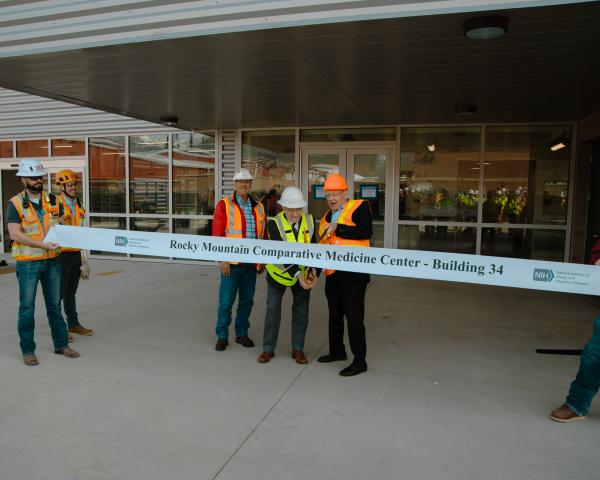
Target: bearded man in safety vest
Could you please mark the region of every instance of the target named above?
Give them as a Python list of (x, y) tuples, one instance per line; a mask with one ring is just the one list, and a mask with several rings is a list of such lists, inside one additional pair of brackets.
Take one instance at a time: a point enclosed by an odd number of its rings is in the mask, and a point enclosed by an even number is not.
[[(303, 351), (308, 321), (310, 291), (316, 284), (317, 273), (315, 269), (296, 265), (285, 265), (267, 264), (267, 305), (263, 337), (263, 351), (258, 358), (259, 363), (267, 363), (274, 357), (281, 318), (281, 303), (287, 287), (291, 289), (293, 297), (292, 312), (292, 357), (298, 364), (306, 364), (308, 361)], [(268, 240), (282, 241), (296, 243), (316, 243), (316, 234), (313, 216), (302, 211), (307, 204), (300, 189), (292, 186), (285, 188), (278, 202), (284, 210), (268, 220), (267, 225)]]
[[(66, 317), (69, 332), (85, 336), (93, 335), (93, 330), (83, 327), (79, 322), (76, 304), (76, 294), (80, 278), (85, 280), (89, 279), (89, 268), (87, 259), (82, 253), (80, 249), (62, 247), (60, 256), (61, 268), (61, 299)], [(61, 220), (61, 224), (72, 226), (83, 226), (84, 222), (85, 212), (78, 197), (78, 180), (76, 172), (66, 169), (57, 173), (56, 182), (62, 192), (57, 196), (59, 204), (63, 213)]]
[(68, 347), (68, 337), (66, 325), (61, 313), (60, 296), (61, 265), (59, 260), (60, 246), (55, 243), (44, 242), (45, 237), (51, 227), (58, 223), (61, 212), (60, 206), (54, 194), (43, 192), (43, 184), (46, 173), (40, 162), (34, 159), (22, 159), (19, 165), (19, 169), (16, 175), (20, 177), (25, 190), (10, 199), (7, 210), (7, 221), (9, 234), (12, 241), (12, 254), (16, 261), (16, 271), (19, 287), (18, 333), (24, 363), (29, 366), (38, 365), (38, 360), (35, 354), (34, 330), (35, 326), (34, 314), (37, 285), (41, 282), (55, 353), (74, 359), (80, 354)]
[[(232, 307), (239, 292), (237, 311), (235, 322), (236, 342), (247, 348), (253, 347), (254, 343), (248, 336), (250, 314), (253, 306), (256, 281), (256, 274), (262, 272), (262, 266), (253, 264), (241, 264), (230, 262), (220, 262), (221, 277), (219, 291), (219, 303), (216, 327), (217, 342), (215, 347), (216, 351), (223, 351), (228, 347), (229, 326), (231, 322)], [(254, 178), (247, 169), (242, 168), (233, 176), (235, 191), (231, 196), (226, 196), (218, 203), (213, 216), (212, 235), (233, 238), (247, 238), (260, 239), (264, 238), (266, 220), (263, 206), (260, 202), (256, 202), (249, 194)]]
[[(370, 280), (369, 274), (343, 271), (325, 270), (326, 276), (325, 294), (328, 301), (329, 315), (329, 354), (319, 357), (318, 362), (325, 363), (347, 360), (343, 341), (344, 327), (344, 314), (347, 321), (350, 347), (355, 359), (351, 364), (339, 372), (341, 376), (353, 376), (367, 371), (364, 317), (366, 287)], [(324, 184), (324, 188), (328, 204), (330, 208), (322, 218), (319, 227), (320, 242), (335, 245), (369, 247), (372, 234), (372, 216), (369, 203), (363, 200), (348, 200), (348, 187), (344, 178), (336, 173), (328, 176)]]

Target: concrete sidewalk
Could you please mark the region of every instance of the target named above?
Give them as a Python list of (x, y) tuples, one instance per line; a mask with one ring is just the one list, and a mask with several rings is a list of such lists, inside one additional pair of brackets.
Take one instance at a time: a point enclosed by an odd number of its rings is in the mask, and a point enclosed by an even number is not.
[(367, 295), (368, 373), (348, 379), (336, 374), (345, 363), (318, 364), (314, 357), (326, 352), (326, 306), (322, 280), (313, 295), (306, 352), (311, 362), (302, 367), (290, 359), (289, 293), (286, 298), (277, 355), (268, 365), (259, 364), (266, 292), (264, 276), (259, 279), (250, 335), (258, 345), (250, 350), (234, 344), (225, 352), (214, 352), (214, 327), (218, 282), (217, 267), (94, 260), (92, 278), (81, 285), (78, 297), (81, 322), (97, 332), (91, 337), (77, 337), (72, 347), (83, 353), (79, 360), (54, 356), (40, 291), (38, 300), (36, 340), (40, 367), (22, 365), (16, 332), (17, 288), (14, 272), (0, 275), (0, 479), (105, 479), (332, 480), (401, 479), (418, 480), (597, 479), (600, 475), (600, 399), (586, 421), (567, 425), (551, 422), (547, 414), (563, 401), (578, 364), (579, 357), (538, 355), (535, 348), (581, 348), (591, 333), (592, 319), (599, 314), (597, 306), (588, 297), (502, 288), (379, 277), (371, 285)]

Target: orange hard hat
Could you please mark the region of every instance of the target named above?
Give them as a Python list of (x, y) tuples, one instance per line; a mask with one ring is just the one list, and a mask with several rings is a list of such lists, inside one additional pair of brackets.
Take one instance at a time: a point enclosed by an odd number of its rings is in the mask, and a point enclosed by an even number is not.
[(338, 173), (333, 173), (328, 176), (325, 181), (324, 186), (324, 191), (330, 191), (347, 190), (348, 186), (343, 176)]
[(73, 182), (77, 182), (78, 178), (77, 178), (77, 173), (69, 169), (66, 169), (59, 171), (56, 178), (56, 182), (58, 185), (62, 185)]

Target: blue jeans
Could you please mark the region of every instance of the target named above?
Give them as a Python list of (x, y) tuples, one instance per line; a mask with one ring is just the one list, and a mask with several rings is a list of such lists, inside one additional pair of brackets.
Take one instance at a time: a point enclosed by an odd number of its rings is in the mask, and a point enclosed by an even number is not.
[(216, 327), (216, 334), (219, 339), (228, 339), (229, 334), (228, 330), (231, 323), (232, 309), (235, 299), (239, 292), (237, 311), (235, 322), (235, 327), (236, 337), (247, 336), (249, 327), (249, 317), (252, 309), (256, 283), (256, 270), (254, 264), (240, 264), (238, 265), (231, 265), (230, 276), (226, 278), (222, 273), (219, 290), (219, 298), (218, 317)]
[(16, 271), (19, 287), (19, 300), (18, 329), (21, 350), (24, 355), (34, 353), (36, 346), (34, 339), (35, 320), (34, 316), (36, 295), (38, 282), (41, 283), (49, 323), (55, 350), (61, 350), (67, 346), (68, 342), (66, 325), (61, 313), (60, 294), (61, 267), (59, 257), (51, 259), (32, 261), (17, 261)]
[[(267, 280), (267, 306), (264, 326), (263, 339), (263, 352), (274, 353), (276, 347), (281, 319), (281, 309), (282, 299), (288, 287), (280, 286), (274, 286)], [(310, 290), (305, 290), (297, 282), (291, 289), (293, 297), (292, 312), (292, 351), (303, 351), (308, 321)]]
[(571, 409), (579, 415), (584, 416), (588, 414), (591, 402), (598, 391), (600, 386), (600, 316), (594, 320), (594, 328), (593, 335), (584, 348), (582, 352), (579, 369), (575, 380), (572, 382), (566, 403)]

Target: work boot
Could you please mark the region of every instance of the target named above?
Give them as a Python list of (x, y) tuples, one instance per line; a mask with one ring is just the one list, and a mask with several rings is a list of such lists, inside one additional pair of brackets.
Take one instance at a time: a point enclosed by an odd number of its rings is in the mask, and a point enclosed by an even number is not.
[(292, 358), (299, 364), (307, 364), (308, 360), (305, 355), (302, 351), (293, 351), (292, 354)]
[(254, 347), (254, 343), (247, 335), (245, 336), (240, 336), (235, 338), (236, 343), (240, 344), (244, 347), (249, 348)]
[(261, 363), (267, 363), (276, 355), (272, 352), (262, 352), (260, 356), (258, 358), (258, 362)]
[(88, 336), (93, 335), (93, 330), (86, 328), (81, 325), (77, 325), (77, 326), (68, 328), (68, 332), (73, 333), (75, 333), (84, 336)]
[(67, 346), (62, 349), (53, 351), (55, 354), (62, 355), (68, 358), (76, 358), (81, 357), (79, 353), (71, 349), (71, 348)]
[(216, 344), (215, 346), (215, 350), (218, 351), (223, 351), (227, 348), (228, 344), (228, 340), (226, 339), (218, 339)]
[(23, 355), (23, 361), (25, 365), (32, 366), (39, 365), (39, 363), (35, 354), (33, 353), (29, 354)]
[(567, 404), (564, 404), (552, 411), (550, 418), (557, 422), (564, 423), (568, 423), (579, 420), (583, 420), (587, 417), (579, 415), (570, 408)]

